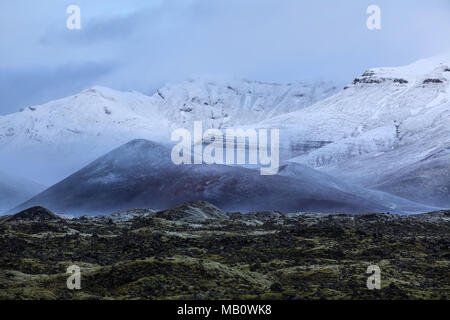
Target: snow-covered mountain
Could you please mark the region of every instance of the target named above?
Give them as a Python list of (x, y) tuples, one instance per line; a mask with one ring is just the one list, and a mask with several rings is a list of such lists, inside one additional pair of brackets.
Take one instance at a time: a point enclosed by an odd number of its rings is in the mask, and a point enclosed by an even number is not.
[(120, 92), (101, 87), (95, 87), (70, 97), (54, 101), (35, 107), (28, 107), (20, 112), (0, 117), (0, 164), (4, 171), (14, 172), (19, 167), (22, 174), (35, 180), (50, 184), (55, 182), (68, 175), (102, 154), (136, 137), (159, 139), (166, 138), (169, 134), (169, 123), (159, 113), (157, 107), (152, 104), (150, 97), (134, 92)]
[(279, 85), (241, 80), (219, 81), (196, 79), (176, 85), (167, 85), (156, 92), (152, 97), (136, 92), (121, 92), (102, 87), (94, 87), (73, 96), (50, 102), (41, 106), (27, 107), (20, 112), (0, 117), (0, 166), (6, 171), (14, 172), (18, 166), (24, 175), (47, 184), (55, 182), (77, 170), (99, 156), (133, 139), (139, 138), (160, 141), (168, 141), (172, 130), (181, 126), (191, 130), (194, 120), (201, 120), (205, 128), (231, 126), (239, 124), (251, 124), (286, 112), (300, 109), (334, 93), (336, 88), (328, 84), (320, 83), (316, 85), (296, 84)]
[[(448, 54), (418, 61), (405, 67), (369, 69), (338, 93), (332, 85), (274, 84), (236, 80), (219, 80), (197, 79), (163, 87), (151, 96), (134, 92), (120, 92), (101, 87), (86, 90), (74, 96), (51, 102), (41, 106), (25, 108), (22, 112), (0, 117), (0, 166), (9, 173), (20, 168), (21, 175), (48, 184), (56, 182), (78, 170), (100, 156), (133, 139), (145, 139), (157, 142), (167, 142), (173, 129), (181, 127), (192, 129), (193, 121), (202, 120), (204, 128), (244, 127), (253, 128), (280, 128), (282, 164), (294, 163), (315, 168), (347, 185), (340, 185), (341, 191), (361, 196), (372, 188), (433, 206), (450, 207), (450, 58)], [(398, 200), (375, 192), (370, 194), (371, 201), (384, 200), (398, 206)]]
[[(332, 96), (304, 109), (278, 116), (259, 123), (260, 127), (277, 127), (283, 129), (285, 139), (295, 148), (295, 145), (303, 141), (320, 141), (329, 143), (327, 148), (321, 148), (323, 154), (312, 154), (308, 157), (302, 157), (303, 161), (313, 166), (320, 166), (350, 158), (357, 155), (374, 151), (383, 151), (397, 145), (403, 145), (417, 141), (415, 134), (422, 133), (424, 129), (434, 130), (438, 126), (446, 124), (449, 114), (448, 105), (450, 97), (450, 68), (450, 57), (442, 57), (419, 61), (406, 67), (370, 69), (343, 90)], [(333, 154), (340, 150), (339, 154), (334, 157), (326, 157), (326, 150)]]
[(9, 210), (41, 192), (45, 189), (45, 187), (27, 179), (2, 172), (0, 172), (0, 215), (7, 212)]
[[(262, 122), (259, 127), (282, 127), (283, 144), (289, 148), (294, 157), (291, 161), (317, 168), (347, 181), (391, 192), (411, 199), (420, 200), (436, 205), (450, 206), (450, 106), (450, 54), (429, 59), (421, 60), (405, 67), (370, 69), (339, 93), (302, 110), (282, 115)], [(305, 151), (298, 147), (305, 143), (312, 144), (316, 143), (317, 147)]]

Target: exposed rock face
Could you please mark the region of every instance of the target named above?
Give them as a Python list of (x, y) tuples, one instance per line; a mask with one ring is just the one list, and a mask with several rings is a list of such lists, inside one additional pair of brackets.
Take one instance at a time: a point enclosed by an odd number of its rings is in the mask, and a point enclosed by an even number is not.
[(431, 223), (433, 223), (450, 222), (450, 210), (443, 210), (439, 211), (411, 216), (411, 219), (416, 219), (417, 221), (421, 221)]
[(101, 221), (125, 222), (137, 217), (144, 217), (152, 214), (156, 212), (156, 210), (152, 209), (130, 209), (132, 210), (121, 211), (112, 213), (112, 214), (93, 217), (94, 220)]
[(200, 200), (183, 204), (172, 208), (161, 211), (155, 214), (158, 217), (163, 218), (167, 220), (177, 221), (192, 222), (203, 222), (207, 220), (224, 219), (228, 219), (228, 215), (213, 205), (205, 201)]
[(24, 210), (3, 220), (3, 222), (42, 222), (60, 220), (62, 219), (59, 216), (47, 209), (39, 206), (33, 207)]

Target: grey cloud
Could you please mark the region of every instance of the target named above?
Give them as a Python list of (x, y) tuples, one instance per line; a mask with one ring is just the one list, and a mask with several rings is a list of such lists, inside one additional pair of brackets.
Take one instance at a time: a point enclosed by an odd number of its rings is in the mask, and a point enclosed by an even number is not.
[[(246, 78), (267, 81), (289, 82), (300, 80), (333, 80), (341, 84), (348, 82), (369, 67), (402, 65), (450, 49), (450, 3), (446, 0), (430, 0), (425, 3), (418, 0), (377, 0), (382, 10), (382, 30), (373, 32), (365, 27), (366, 9), (373, 1), (359, 0), (342, 2), (327, 0), (320, 1), (274, 0), (183, 0), (108, 2), (90, 0), (81, 2), (83, 28), (79, 31), (66, 30), (64, 5), (48, 1), (39, 7), (40, 23), (34, 22), (32, 30), (26, 17), (18, 18), (15, 27), (0, 35), (0, 41), (7, 43), (9, 51), (0, 53), (0, 70), (7, 70), (9, 81), (4, 80), (1, 87), (2, 98), (0, 114), (5, 114), (23, 103), (34, 104), (75, 92), (86, 85), (97, 84), (125, 90), (132, 89), (150, 93), (165, 82), (175, 82), (189, 77), (203, 74)], [(10, 15), (20, 9), (19, 15), (31, 15), (22, 10), (31, 4), (23, 0), (2, 4)], [(75, 77), (76, 81), (65, 79), (68, 75)], [(84, 68), (70, 66), (101, 66)]]
[(105, 63), (103, 64), (87, 63), (79, 65), (64, 65), (53, 69), (39, 68), (31, 70), (0, 70), (0, 96), (3, 98), (0, 105), (2, 113), (16, 112), (21, 108), (32, 105), (40, 104), (75, 93), (92, 86), (97, 83), (98, 78), (106, 75), (114, 69), (113, 65)]

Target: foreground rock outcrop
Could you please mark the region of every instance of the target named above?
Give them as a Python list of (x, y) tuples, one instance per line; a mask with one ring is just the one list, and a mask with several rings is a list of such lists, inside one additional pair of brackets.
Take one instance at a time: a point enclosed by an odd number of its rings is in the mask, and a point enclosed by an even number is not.
[(224, 220), (228, 219), (228, 215), (216, 207), (209, 203), (205, 201), (194, 201), (161, 211), (156, 214), (157, 217), (172, 221), (195, 222), (204, 222), (208, 220)]
[(37, 206), (22, 211), (14, 215), (8, 216), (0, 221), (9, 222), (45, 222), (58, 220), (62, 219), (59, 216), (47, 209), (39, 206)]

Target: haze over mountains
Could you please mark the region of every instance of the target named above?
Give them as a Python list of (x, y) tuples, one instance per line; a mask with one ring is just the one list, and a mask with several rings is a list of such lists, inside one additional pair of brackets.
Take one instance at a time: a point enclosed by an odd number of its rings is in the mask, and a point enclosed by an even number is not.
[(24, 202), (45, 189), (45, 187), (33, 181), (18, 176), (14, 176), (10, 174), (0, 171), (0, 214), (5, 212), (20, 203)]
[[(182, 202), (203, 199), (229, 210), (287, 210), (344, 211), (371, 210), (413, 212), (427, 210), (428, 206), (450, 208), (450, 54), (422, 60), (405, 67), (370, 69), (341, 91), (326, 83), (313, 85), (297, 84), (282, 85), (245, 81), (190, 80), (177, 85), (169, 85), (148, 96), (135, 92), (120, 92), (101, 87), (92, 88), (74, 96), (51, 102), (41, 106), (25, 108), (22, 112), (0, 117), (0, 164), (3, 171), (13, 172), (19, 167), (21, 174), (45, 184), (53, 184), (77, 172), (29, 201), (25, 205), (49, 205), (51, 210), (73, 212), (127, 209), (125, 205), (155, 206), (162, 209)], [(166, 159), (155, 156), (167, 154), (166, 146), (172, 130), (181, 127), (191, 129), (194, 120), (201, 120), (205, 128), (280, 128), (282, 163), (290, 168), (269, 181), (253, 175), (252, 169), (222, 166), (189, 166), (175, 167)], [(208, 186), (205, 181), (214, 181)]]

